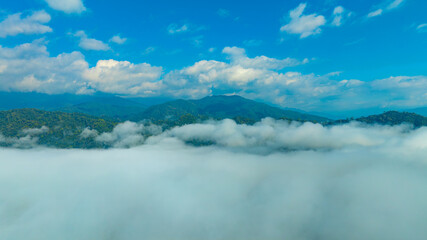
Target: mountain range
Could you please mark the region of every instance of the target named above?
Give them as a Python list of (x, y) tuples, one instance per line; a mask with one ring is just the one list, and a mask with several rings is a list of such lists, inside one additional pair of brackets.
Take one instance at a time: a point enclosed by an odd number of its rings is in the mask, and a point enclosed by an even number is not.
[[(329, 125), (337, 125), (355, 121), (362, 122), (367, 124), (396, 125), (404, 123), (412, 124), (415, 128), (427, 126), (427, 117), (411, 112), (389, 111), (364, 117), (332, 120), (323, 117), (294, 110), (283, 109), (244, 98), (236, 95), (230, 96), (211, 96), (196, 100), (142, 99), (129, 99), (108, 95), (85, 96), (73, 95), (50, 95), (34, 93), (21, 94), (11, 93), (0, 93), (0, 146), (26, 146), (36, 139), (43, 145), (65, 148), (101, 148), (105, 146), (91, 138), (82, 138), (82, 134), (87, 128), (99, 134), (106, 132), (111, 132), (116, 125), (123, 121), (149, 122), (159, 125), (166, 129), (187, 124), (195, 123), (210, 119), (219, 120), (229, 118), (240, 124), (252, 124), (266, 117), (291, 121), (307, 121)], [(422, 108), (417, 110), (423, 112)]]
[(180, 100), (170, 101), (162, 104), (151, 106), (144, 111), (134, 116), (133, 120), (137, 121), (145, 119), (156, 120), (176, 120), (185, 115), (190, 115), (197, 116), (202, 119), (223, 119), (227, 118), (236, 119), (246, 119), (249, 121), (255, 122), (267, 117), (278, 119), (284, 119), (305, 121), (328, 122), (327, 118), (322, 117), (290, 110), (286, 110), (244, 98), (236, 95), (228, 96), (219, 95), (217, 96), (211, 96), (196, 100)]

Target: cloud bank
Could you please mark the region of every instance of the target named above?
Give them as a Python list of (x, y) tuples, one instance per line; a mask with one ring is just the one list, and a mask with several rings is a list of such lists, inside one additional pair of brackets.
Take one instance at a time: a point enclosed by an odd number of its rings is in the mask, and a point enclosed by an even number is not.
[(362, 148), (372, 149), (379, 148), (393, 148), (401, 146), (414, 150), (427, 148), (427, 127), (415, 129), (411, 125), (405, 124), (393, 126), (381, 125), (370, 125), (358, 122), (351, 122), (347, 124), (326, 126), (309, 122), (304, 123), (266, 118), (252, 125), (238, 124), (234, 121), (229, 119), (218, 121), (209, 120), (202, 123), (180, 126), (165, 130), (160, 126), (150, 124), (146, 122), (142, 123), (127, 122), (119, 124), (110, 132), (99, 134), (90, 130), (85, 130), (82, 134), (83, 138), (92, 137), (97, 141), (111, 147), (126, 148), (143, 145), (155, 145), (165, 141), (176, 141), (182, 144), (201, 146), (215, 146), (235, 151), (262, 154), (269, 154), (277, 152), (300, 151), (310, 150), (315, 151), (327, 151)]
[[(0, 91), (38, 92), (53, 94), (65, 93), (88, 94), (98, 92), (145, 97), (157, 96), (179, 98), (199, 98), (214, 94), (237, 94), (254, 100), (258, 99), (285, 107), (303, 109), (307, 111), (323, 111), (327, 109), (345, 110), (371, 108), (411, 108), (423, 106), (427, 99), (427, 85), (426, 76), (393, 76), (388, 78), (363, 81), (356, 79), (340, 79), (339, 74), (331, 73), (323, 75), (307, 74), (295, 71), (295, 67), (310, 63), (314, 59), (274, 58), (262, 55), (253, 57), (249, 56), (245, 49), (237, 47), (225, 47), (222, 51), (225, 60), (202, 60), (180, 69), (166, 71), (160, 66), (154, 66), (148, 63), (135, 63), (111, 59), (99, 60), (95, 66), (90, 66), (81, 52), (77, 51), (51, 56), (47, 49), (45, 40), (41, 39), (11, 47), (0, 46)], [(77, 35), (83, 48), (95, 50), (108, 50), (109, 46), (101, 41), (90, 38), (80, 30)]]
[[(389, 128), (379, 127), (355, 132), (356, 127), (348, 126), (326, 132), (313, 130), (316, 126), (303, 125), (295, 132), (311, 129), (312, 134), (299, 139), (306, 139), (297, 145), (311, 144), (316, 140), (320, 145), (326, 138), (334, 139), (338, 146), (328, 151), (276, 151), (266, 155), (251, 153), (255, 143), (249, 143), (253, 137), (272, 142), (274, 138), (259, 135), (256, 128), (263, 128), (266, 135), (276, 135), (266, 128), (273, 123), (239, 129), (225, 121), (203, 126), (188, 126), (176, 129), (159, 139), (148, 142), (144, 145), (128, 149), (92, 150), (62, 150), (38, 148), (30, 150), (0, 149), (0, 238), (5, 239), (59, 239), (65, 236), (71, 239), (119, 239), (123, 240), (142, 239), (333, 239), (423, 239), (427, 232), (423, 222), (427, 217), (427, 168), (425, 157), (427, 153), (426, 130), (406, 131), (404, 127)], [(195, 147), (184, 145), (180, 139), (193, 135), (220, 142), (216, 145), (205, 147)], [(298, 142), (298, 134), (286, 128), (283, 137)], [(233, 132), (244, 132), (247, 143), (242, 144), (238, 136), (233, 140)], [(137, 126), (128, 124), (129, 133), (141, 131)], [(237, 146), (247, 151), (238, 150), (223, 146)], [(127, 130), (122, 129), (121, 133), (117, 130), (115, 135), (122, 136)], [(221, 132), (214, 136), (211, 132)]]

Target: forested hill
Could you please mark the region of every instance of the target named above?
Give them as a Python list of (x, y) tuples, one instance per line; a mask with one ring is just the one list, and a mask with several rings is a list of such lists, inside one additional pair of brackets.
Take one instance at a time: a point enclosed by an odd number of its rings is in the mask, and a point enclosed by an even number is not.
[(80, 137), (82, 132), (87, 128), (96, 131), (100, 133), (105, 132), (110, 132), (118, 123), (114, 121), (78, 113), (52, 112), (34, 109), (15, 109), (17, 110), (0, 111), (0, 145), (5, 146), (20, 144), (25, 144), (21, 141), (28, 141), (37, 137), (40, 143), (44, 145), (66, 148), (81, 147), (86, 148), (97, 147), (97, 145), (93, 140)]
[[(101, 142), (98, 142), (94, 136), (107, 132), (111, 132), (119, 122), (107, 119), (87, 115), (79, 113), (68, 113), (56, 111), (52, 112), (34, 109), (15, 109), (17, 110), (0, 111), (0, 146), (13, 147), (30, 147), (36, 144), (61, 148), (99, 148), (108, 147)], [(396, 125), (404, 123), (412, 124), (416, 127), (427, 126), (427, 118), (413, 113), (390, 111), (382, 114), (369, 116), (356, 119), (348, 119), (325, 123), (325, 125), (336, 125), (343, 124), (353, 121), (363, 122), (369, 124)], [(163, 129), (203, 121), (204, 119), (197, 116), (198, 112), (192, 112), (191, 104), (189, 109), (180, 108), (186, 110), (176, 115), (178, 118), (174, 120), (158, 120), (153, 122), (161, 125)], [(207, 112), (219, 118), (229, 116), (225, 111), (215, 114), (214, 109), (204, 109), (203, 111)], [(237, 123), (251, 123), (248, 119), (236, 118)], [(245, 116), (250, 116), (255, 112)]]
[(180, 100), (172, 101), (150, 107), (142, 113), (136, 115), (133, 119), (136, 121), (144, 119), (159, 120), (176, 120), (185, 115), (195, 116), (202, 119), (212, 118), (213, 119), (223, 119), (227, 118), (240, 120), (250, 122), (260, 121), (262, 118), (269, 117), (277, 119), (285, 119), (320, 122), (328, 122), (327, 118), (317, 116), (289, 110), (285, 110), (262, 103), (247, 99), (236, 95), (230, 96), (219, 95), (217, 96), (211, 96), (196, 100)]
[(405, 123), (411, 124), (415, 127), (427, 126), (427, 117), (422, 116), (415, 113), (405, 112), (392, 111), (388, 111), (381, 114), (375, 115), (371, 115), (366, 117), (362, 117), (355, 119), (348, 119), (335, 121), (334, 124), (340, 124), (347, 123), (351, 121), (355, 121), (362, 122), (370, 124), (393, 125), (399, 125)]

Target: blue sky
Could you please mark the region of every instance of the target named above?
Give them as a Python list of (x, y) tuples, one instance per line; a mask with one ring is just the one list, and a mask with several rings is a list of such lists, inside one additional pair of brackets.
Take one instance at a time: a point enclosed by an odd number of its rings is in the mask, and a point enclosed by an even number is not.
[(95, 92), (104, 92), (126, 96), (164, 96), (180, 98), (197, 98), (212, 94), (237, 94), (287, 107), (316, 111), (332, 108), (339, 110), (369, 108), (407, 108), (427, 106), (427, 2), (420, 0), (368, 0), (355, 1), (333, 0), (303, 1), (197, 1), (138, 1), (24, 0), (14, 1), (3, 1), (0, 5), (0, 91), (30, 91), (50, 93), (62, 93), (91, 94)]

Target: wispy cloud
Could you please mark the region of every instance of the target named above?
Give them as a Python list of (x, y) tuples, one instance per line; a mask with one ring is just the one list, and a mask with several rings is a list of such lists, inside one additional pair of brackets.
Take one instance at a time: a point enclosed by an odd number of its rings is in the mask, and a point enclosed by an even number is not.
[(172, 35), (175, 34), (184, 33), (190, 31), (189, 25), (188, 24), (178, 25), (179, 24), (171, 23), (167, 28), (167, 32)]
[(347, 11), (344, 7), (340, 6), (338, 6), (334, 8), (332, 15), (333, 19), (331, 24), (334, 26), (338, 27), (342, 25), (353, 13), (349, 11)]
[(219, 10), (218, 8), (217, 14), (221, 17), (223, 18), (230, 17), (231, 14), (229, 10), (221, 8)]
[(379, 16), (387, 12), (402, 6), (405, 0), (389, 0), (380, 4), (380, 8), (379, 6), (376, 10), (374, 10), (368, 13), (367, 17), (370, 18), (374, 17)]
[(419, 24), (416, 28), (418, 32), (427, 32), (427, 23), (422, 23), (424, 24)]

